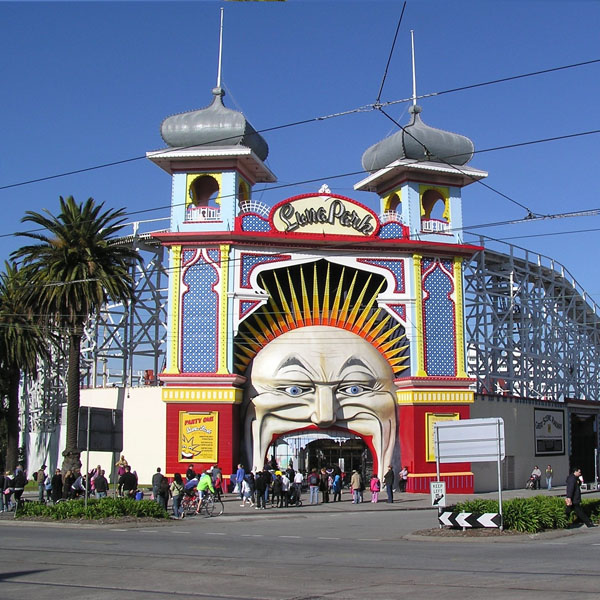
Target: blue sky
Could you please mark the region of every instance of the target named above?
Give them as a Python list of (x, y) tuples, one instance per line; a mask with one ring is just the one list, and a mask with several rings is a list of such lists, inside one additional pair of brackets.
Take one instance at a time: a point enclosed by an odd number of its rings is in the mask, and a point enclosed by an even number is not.
[[(134, 221), (169, 216), (170, 177), (147, 159), (18, 187), (7, 187), (34, 179), (136, 157), (164, 146), (158, 128), (166, 116), (209, 105), (217, 71), (219, 8), (225, 6), (223, 73), (226, 105), (242, 111), (257, 130), (349, 110), (376, 101), (402, 5), (401, 1), (291, 1), (285, 3), (187, 2), (140, 2), (0, 3), (0, 72), (2, 76), (0, 155), (0, 256), (3, 260), (24, 241), (14, 236), (25, 210), (56, 210), (60, 194), (82, 201), (91, 196), (109, 206), (135, 212)], [(426, 94), (600, 58), (598, 39), (599, 1), (412, 1), (408, 2), (381, 99), (387, 101), (411, 97), (410, 29), (416, 31), (417, 93)], [(599, 129), (600, 62), (589, 65), (419, 100), (426, 124), (469, 136), (479, 150)], [(361, 174), (333, 179), (336, 175), (361, 171), (361, 155), (367, 147), (396, 131), (394, 124), (377, 111), (368, 111), (264, 133), (270, 148), (267, 164), (286, 188), (255, 190), (254, 197), (270, 204), (297, 194), (315, 191), (326, 182), (332, 191), (376, 207), (376, 196), (352, 191)], [(597, 186), (600, 133), (563, 140), (476, 154), (470, 165), (489, 172), (486, 183), (539, 215), (600, 208)], [(600, 216), (534, 222), (482, 229), (480, 233), (520, 245), (560, 261), (595, 300), (600, 300), (597, 259), (599, 231), (580, 232), (600, 228)], [(464, 221), (467, 226), (525, 217), (528, 211), (485, 187), (474, 183), (463, 190)], [(386, 109), (398, 122), (407, 123), (407, 102)], [(165, 222), (146, 225), (145, 229), (164, 227)]]

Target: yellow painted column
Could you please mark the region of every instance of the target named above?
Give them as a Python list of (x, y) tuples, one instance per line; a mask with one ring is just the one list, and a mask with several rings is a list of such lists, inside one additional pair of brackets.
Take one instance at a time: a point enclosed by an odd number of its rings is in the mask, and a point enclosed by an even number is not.
[(423, 299), (422, 288), (422, 268), (421, 263), (422, 259), (422, 255), (414, 254), (413, 259), (414, 282), (415, 288), (415, 319), (417, 354), (417, 377), (426, 377), (424, 348), (423, 327), (423, 312), (422, 303)]
[(181, 272), (181, 259), (182, 249), (181, 245), (171, 246), (171, 265), (172, 295), (170, 299), (171, 305), (171, 319), (169, 325), (169, 363), (164, 373), (172, 374), (176, 374), (180, 373), (179, 364), (180, 332), (180, 294)]
[(463, 378), (467, 377), (465, 366), (464, 319), (464, 301), (463, 288), (462, 271), (463, 257), (454, 257), (453, 268), (455, 291), (455, 317), (456, 345), (455, 349), (456, 357), (456, 377)]
[(220, 296), (219, 319), (220, 324), (219, 339), (218, 363), (217, 374), (229, 374), (228, 365), (228, 306), (229, 300), (228, 295), (229, 263), (230, 245), (220, 245), (221, 265), (221, 283)]

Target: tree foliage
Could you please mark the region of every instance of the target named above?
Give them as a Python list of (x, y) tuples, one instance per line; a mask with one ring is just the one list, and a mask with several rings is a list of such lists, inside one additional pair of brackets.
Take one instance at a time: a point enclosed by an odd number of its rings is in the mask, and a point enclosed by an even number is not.
[(32, 306), (27, 300), (31, 295), (31, 288), (23, 271), (18, 269), (16, 265), (6, 262), (4, 272), (0, 274), (0, 392), (5, 400), (3, 408), (4, 428), (6, 436), (6, 469), (13, 470), (18, 460), (19, 423), (18, 419), (19, 397), (19, 385), (22, 374), (35, 374), (38, 358), (45, 353), (47, 346), (47, 334), (38, 322)]
[(56, 327), (61, 337), (67, 339), (68, 351), (67, 396), (67, 447), (65, 453), (65, 469), (80, 465), (77, 444), (80, 372), (80, 348), (85, 322), (109, 300), (127, 303), (133, 299), (134, 292), (131, 271), (134, 264), (141, 260), (138, 252), (128, 244), (120, 244), (114, 239), (124, 224), (125, 213), (123, 209), (104, 210), (104, 203), (96, 203), (92, 197), (83, 203), (77, 203), (72, 196), (65, 199), (60, 196), (60, 211), (56, 217), (46, 210), (41, 213), (27, 211), (22, 221), (33, 224), (42, 230), (20, 232), (16, 234), (32, 239), (35, 243), (24, 246), (12, 253), (11, 258), (22, 261), (23, 271), (31, 282), (34, 292), (28, 300), (49, 326)]

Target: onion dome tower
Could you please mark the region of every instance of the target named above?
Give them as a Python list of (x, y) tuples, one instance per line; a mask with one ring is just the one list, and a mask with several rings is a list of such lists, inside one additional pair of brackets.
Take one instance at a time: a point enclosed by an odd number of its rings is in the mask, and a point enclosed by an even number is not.
[(416, 239), (462, 243), (462, 221), (461, 188), (485, 177), (487, 173), (467, 166), (474, 153), (474, 145), (470, 139), (462, 135), (434, 128), (424, 123), (420, 117), (422, 110), (414, 99), (409, 123), (394, 134), (368, 148), (363, 154), (362, 165), (371, 175), (355, 185), (355, 189), (379, 193), (381, 210), (385, 219), (397, 219), (409, 228), (411, 238)]
[(183, 232), (202, 231), (233, 231), (234, 220), (243, 204), (250, 201), (252, 187), (259, 182), (273, 182), (277, 179), (263, 162), (268, 157), (268, 146), (262, 136), (255, 130), (242, 113), (225, 107), (223, 103), (224, 91), (219, 84), (212, 91), (214, 97), (212, 103), (205, 108), (169, 116), (161, 123), (161, 136), (169, 147), (163, 150), (148, 153), (147, 157), (170, 174), (173, 178), (171, 230)]

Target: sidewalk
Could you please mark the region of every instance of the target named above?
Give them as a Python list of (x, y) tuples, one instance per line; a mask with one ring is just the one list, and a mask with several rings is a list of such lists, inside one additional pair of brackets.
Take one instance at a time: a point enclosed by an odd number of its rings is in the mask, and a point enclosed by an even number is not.
[[(342, 494), (342, 502), (320, 503), (316, 505), (308, 504), (309, 493), (304, 493), (302, 497), (303, 505), (299, 507), (277, 508), (268, 505), (267, 510), (257, 510), (250, 506), (240, 507), (239, 495), (227, 494), (223, 497), (225, 508), (224, 516), (235, 516), (284, 515), (296, 512), (307, 514), (312, 512), (317, 513), (337, 513), (375, 511), (402, 511), (432, 509), (437, 511), (437, 507), (432, 506), (430, 494), (394, 493), (394, 503), (390, 504), (386, 502), (385, 492), (379, 494), (379, 502), (375, 504), (370, 502), (371, 497), (370, 492), (365, 491), (363, 503), (353, 505), (349, 491), (345, 489)], [(532, 491), (523, 489), (509, 490), (502, 490), (502, 498), (503, 502), (517, 497), (522, 498), (532, 497), (537, 495), (565, 497), (565, 486), (559, 486), (549, 491), (545, 489)], [(476, 499), (485, 499), (498, 500), (498, 491), (465, 495), (461, 494), (449, 494), (445, 506), (449, 507), (459, 502)], [(600, 498), (600, 491), (588, 492), (582, 491), (583, 498)]]
[[(342, 494), (342, 502), (332, 502), (313, 505), (308, 504), (309, 493), (304, 493), (302, 497), (303, 503), (301, 507), (276, 508), (269, 505), (266, 510), (257, 510), (250, 506), (241, 507), (239, 496), (231, 494), (223, 495), (225, 509), (223, 517), (231, 516), (235, 517), (246, 516), (258, 517), (266, 516), (287, 515), (297, 513), (305, 514), (314, 513), (345, 513), (381, 511), (403, 511), (431, 509), (436, 511), (431, 502), (431, 496), (427, 494), (394, 493), (394, 503), (386, 503), (386, 492), (380, 493), (378, 504), (371, 503), (371, 494), (366, 490), (364, 494), (364, 502), (359, 504), (353, 504), (348, 490), (344, 490)], [(532, 491), (523, 489), (507, 490), (502, 491), (502, 502), (518, 497), (523, 498), (532, 497), (537, 495), (565, 497), (565, 486), (559, 486), (549, 491), (545, 489)], [(476, 499), (485, 499), (498, 500), (498, 491), (472, 494), (449, 494), (446, 500), (446, 507), (450, 507), (459, 502)], [(583, 498), (600, 498), (600, 491), (582, 491)], [(27, 491), (24, 497), (31, 501), (37, 500), (37, 493)], [(3, 517), (8, 518), (8, 514), (4, 513)]]

